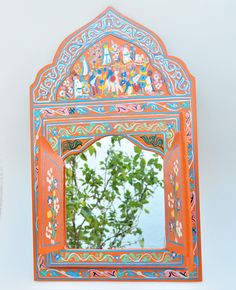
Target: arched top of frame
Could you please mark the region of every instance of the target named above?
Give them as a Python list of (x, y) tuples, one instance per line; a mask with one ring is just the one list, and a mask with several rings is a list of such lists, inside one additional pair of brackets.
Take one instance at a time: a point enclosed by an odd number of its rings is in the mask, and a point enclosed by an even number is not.
[[(166, 144), (163, 132), (158, 134), (143, 134), (139, 135), (129, 134), (123, 134), (122, 137), (128, 140), (135, 145), (136, 145), (145, 150), (154, 152), (156, 153), (163, 158), (164, 155), (166, 150)], [(116, 134), (112, 135), (108, 135), (101, 137), (82, 138), (68, 139), (62, 141), (60, 145), (61, 146), (58, 151), (59, 151), (60, 156), (64, 159), (71, 155), (75, 154), (79, 154), (98, 141), (108, 136), (115, 136)]]
[(177, 58), (168, 56), (164, 45), (158, 36), (149, 30), (124, 16), (112, 8), (109, 7), (91, 22), (67, 37), (62, 43), (57, 51), (52, 64), (46, 66), (39, 71), (35, 81), (31, 86), (32, 101), (35, 103), (56, 103), (75, 102), (87, 100), (92, 101), (96, 101), (104, 99), (122, 99), (153, 96), (160, 97), (191, 96), (193, 78), (188, 71), (184, 63)]

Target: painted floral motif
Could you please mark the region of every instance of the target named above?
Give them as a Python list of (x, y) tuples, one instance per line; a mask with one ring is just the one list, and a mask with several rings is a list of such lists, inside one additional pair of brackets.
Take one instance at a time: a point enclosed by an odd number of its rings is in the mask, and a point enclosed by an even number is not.
[(103, 96), (114, 97), (118, 96), (145, 95), (165, 95), (169, 93), (165, 84), (164, 79), (160, 72), (152, 66), (144, 51), (132, 44), (131, 44), (111, 36), (109, 38), (105, 38), (88, 49), (75, 63), (72, 69), (70, 76), (65, 79), (59, 89), (57, 95), (57, 99), (60, 100), (95, 98)]
[(173, 170), (170, 174), (169, 176), (171, 185), (172, 185), (172, 190), (173, 191), (168, 194), (168, 207), (172, 210), (170, 211), (171, 217), (171, 218), (169, 222), (169, 230), (174, 233), (174, 240), (177, 244), (178, 243), (180, 238), (182, 238), (183, 234), (183, 227), (181, 222), (179, 219), (179, 215), (181, 207), (181, 200), (182, 199), (178, 198), (179, 184), (176, 180), (179, 170), (179, 161), (180, 160), (176, 159), (173, 164)]
[[(178, 238), (181, 238), (182, 236), (182, 228), (183, 230), (182, 223), (181, 222), (177, 220), (176, 223), (176, 231)], [(176, 241), (177, 243), (177, 238)]]
[(176, 176), (178, 175), (179, 169), (179, 160), (175, 160), (173, 168), (173, 170)]
[(46, 227), (45, 235), (48, 240), (49, 240), (51, 244), (55, 244), (56, 235), (58, 226), (57, 218), (60, 208), (59, 198), (57, 196), (58, 181), (53, 176), (53, 171), (51, 167), (47, 172), (47, 175), (48, 191), (50, 194), (47, 201), (48, 209), (46, 214), (48, 219), (48, 223)]
[(171, 191), (168, 195), (168, 206), (171, 208), (175, 207), (174, 206), (174, 200), (172, 192)]

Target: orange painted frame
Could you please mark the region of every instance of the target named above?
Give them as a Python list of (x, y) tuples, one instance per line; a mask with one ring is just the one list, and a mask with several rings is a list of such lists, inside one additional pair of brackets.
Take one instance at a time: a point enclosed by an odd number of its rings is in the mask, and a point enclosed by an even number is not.
[[(187, 141), (194, 127), (194, 139), (192, 144), (194, 148), (194, 164), (195, 168), (194, 177), (194, 191), (196, 194), (193, 198), (196, 206), (195, 215), (197, 232), (194, 251), (196, 259), (193, 272), (185, 269), (180, 269), (172, 267), (163, 269), (160, 266), (153, 269), (142, 266), (135, 269), (128, 270), (127, 267), (123, 270), (118, 268), (103, 268), (87, 270), (82, 267), (75, 269), (73, 273), (64, 275), (62, 271), (55, 268), (47, 269), (46, 265), (45, 256), (38, 255), (37, 244), (37, 230), (35, 220), (37, 216), (35, 193), (37, 189), (37, 181), (34, 174), (32, 177), (33, 182), (32, 186), (33, 194), (33, 224), (34, 236), (35, 278), (39, 280), (90, 280), (94, 281), (107, 280), (138, 281), (136, 280), (149, 281), (197, 281), (201, 280), (201, 263), (200, 230), (199, 203), (198, 192), (197, 144), (196, 121), (196, 108), (195, 81), (194, 77), (190, 75), (184, 63), (178, 59), (173, 57), (169, 58), (162, 42), (156, 35), (120, 14), (112, 8), (108, 8), (97, 18), (92, 22), (101, 21), (107, 17), (108, 21), (121, 21), (121, 19), (134, 26), (144, 30), (157, 40), (161, 47), (163, 54), (168, 60), (172, 60), (180, 66), (184, 72), (182, 78), (190, 79), (190, 85), (189, 98), (185, 94), (178, 94), (174, 87), (174, 93), (170, 96), (163, 97), (150, 95), (147, 103), (147, 97), (142, 97), (137, 99), (135, 95), (121, 99), (117, 98), (112, 101), (116, 103), (115, 114), (119, 113), (122, 118), (129, 118), (130, 116), (140, 118), (139, 113), (144, 113), (139, 108), (150, 112), (149, 102), (152, 102), (157, 107), (162, 105), (159, 111), (165, 116), (172, 111), (182, 113), (182, 119), (185, 119), (185, 137)], [(61, 53), (70, 39), (70, 36), (63, 41), (53, 60), (53, 64), (45, 67), (38, 73), (36, 80), (32, 85), (30, 90), (31, 96), (31, 115), (32, 145), (32, 168), (34, 173), (37, 166), (37, 156), (38, 152), (37, 141), (40, 135), (45, 135), (47, 126), (53, 118), (58, 121), (58, 120), (67, 118), (66, 109), (69, 113), (70, 109), (87, 107), (90, 116), (100, 114), (97, 104), (104, 105), (104, 109), (113, 113), (110, 99), (104, 98), (101, 100), (95, 99), (94, 103), (83, 100), (74, 102), (74, 100), (56, 103), (52, 101), (53, 92), (53, 88), (43, 95), (42, 91), (48, 91), (44, 81), (45, 75), (53, 78), (53, 74), (57, 74), (55, 65), (60, 57)], [(83, 31), (89, 31), (89, 24), (71, 35), (78, 35)], [(72, 119), (77, 120), (81, 115), (81, 111), (75, 111)], [(187, 120), (189, 113), (192, 113), (190, 125)], [(103, 115), (103, 121), (108, 118), (105, 111)], [(60, 82), (61, 77), (54, 82), (56, 83)], [(51, 141), (52, 148), (56, 145)], [(125, 111), (119, 110), (119, 105)], [(135, 110), (136, 115), (132, 115)], [(42, 96), (41, 101), (38, 97)], [(51, 70), (49, 74), (47, 69)], [(40, 268), (39, 265), (44, 266)]]

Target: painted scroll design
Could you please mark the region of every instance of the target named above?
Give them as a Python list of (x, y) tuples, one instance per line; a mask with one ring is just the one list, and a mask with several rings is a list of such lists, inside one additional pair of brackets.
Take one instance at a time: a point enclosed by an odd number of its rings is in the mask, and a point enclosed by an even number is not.
[(112, 268), (102, 269), (84, 269), (82, 268), (78, 269), (74, 268), (61, 270), (60, 268), (47, 268), (45, 256), (39, 255), (37, 263), (38, 272), (39, 278), (49, 280), (55, 278), (59, 280), (65, 280), (69, 278), (76, 280), (112, 280), (116, 280), (120, 281), (127, 280), (148, 280), (152, 281), (159, 280), (166, 280), (166, 278), (174, 280), (187, 280), (193, 278), (193, 274), (185, 270), (162, 269), (143, 268), (137, 269), (116, 269)]
[(146, 136), (148, 135), (142, 135), (144, 136), (140, 136), (140, 137), (144, 142), (150, 146), (157, 147), (163, 152), (164, 152), (164, 143), (163, 138), (159, 137), (156, 135)]
[(57, 88), (60, 80), (64, 79), (68, 76), (74, 61), (76, 59), (89, 47), (109, 33), (122, 39), (129, 42), (134, 42), (139, 47), (145, 51), (153, 65), (157, 69), (159, 69), (166, 80), (171, 95), (183, 95), (190, 94), (191, 86), (188, 75), (177, 61), (166, 57), (162, 48), (156, 36), (149, 32), (145, 29), (131, 22), (113, 10), (111, 9), (105, 11), (105, 13), (81, 30), (70, 37), (58, 55), (56, 63), (44, 69), (39, 76), (36, 81), (32, 91), (34, 102), (50, 102), (56, 99)]
[(163, 121), (145, 121), (147, 122), (137, 121), (118, 122), (116, 123), (108, 122), (84, 123), (69, 125), (64, 124), (54, 125), (48, 124), (47, 127), (48, 140), (52, 147), (54, 151), (58, 150), (59, 138), (65, 138), (76, 136), (91, 135), (95, 135), (118, 134), (126, 134), (136, 132), (165, 132), (166, 136), (167, 143), (167, 147), (170, 148), (174, 139), (175, 134), (176, 130), (176, 122), (173, 118), (173, 120)]
[(190, 105), (189, 101), (184, 100), (184, 101), (165, 102), (155, 101), (144, 101), (128, 103), (118, 104), (93, 105), (71, 105), (63, 106), (59, 108), (55, 107), (46, 107), (38, 109), (34, 109), (34, 113), (35, 121), (34, 119), (35, 129), (39, 127), (41, 118), (49, 118), (55, 116), (64, 116), (73, 117), (87, 115), (100, 115), (111, 114), (140, 113), (151, 112), (156, 113), (156, 112), (160, 113), (169, 112), (178, 112), (182, 110), (187, 110)]
[(156, 252), (158, 253), (148, 252), (138, 253), (134, 252), (128, 253), (122, 253), (116, 252), (113, 256), (107, 252), (91, 253), (87, 253), (71, 252), (61, 251), (58, 253), (51, 255), (52, 259), (52, 262), (56, 262), (57, 264), (72, 263), (95, 263), (99, 262), (108, 263), (124, 263), (128, 264), (133, 263), (143, 263), (145, 266), (145, 263), (153, 263), (168, 264), (172, 263), (176, 264), (181, 263), (182, 257), (181, 255), (177, 255), (175, 252), (169, 253), (171, 252)]
[(69, 140), (63, 141), (61, 146), (62, 154), (63, 154), (67, 151), (69, 151), (77, 149), (78, 147), (83, 145), (83, 144), (80, 140), (76, 139), (74, 140)]

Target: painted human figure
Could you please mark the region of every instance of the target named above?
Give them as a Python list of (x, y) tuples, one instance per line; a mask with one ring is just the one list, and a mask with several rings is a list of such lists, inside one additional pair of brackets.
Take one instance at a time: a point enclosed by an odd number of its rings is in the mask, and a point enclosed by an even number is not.
[(115, 92), (117, 96), (118, 95), (120, 95), (118, 94), (123, 92), (123, 90), (120, 84), (119, 77), (119, 71), (117, 68), (114, 72), (114, 73), (110, 78), (110, 84), (112, 92)]
[(131, 95), (133, 92), (133, 87), (132, 83), (128, 80), (126, 83), (125, 93), (128, 95)]
[(105, 89), (106, 89), (108, 93), (112, 92), (112, 88), (111, 79), (114, 74), (113, 70), (111, 69), (113, 68), (108, 68), (108, 70), (105, 83)]
[(123, 56), (123, 63), (126, 64), (132, 61), (129, 49), (128, 50), (128, 46), (126, 43), (123, 48), (122, 54)]
[(111, 55), (108, 45), (107, 41), (106, 43), (103, 44), (103, 54), (102, 61), (102, 65), (107, 65), (111, 63), (112, 59), (111, 60)]
[(127, 75), (126, 71), (121, 72), (121, 75), (120, 86), (125, 88), (127, 80)]
[(94, 72), (91, 72), (90, 75), (89, 79), (90, 89), (93, 96), (97, 94), (98, 94), (98, 89), (96, 81), (97, 83), (97, 77)]
[(151, 78), (148, 76), (147, 75), (146, 81), (145, 92), (149, 94), (153, 91), (152, 88)]
[(128, 75), (126, 71), (123, 71), (121, 74), (121, 79), (122, 77), (120, 84), (120, 85), (125, 88), (123, 89), (125, 93), (126, 94), (130, 95), (133, 91), (133, 87), (132, 83), (128, 77)]
[(135, 61), (136, 52), (135, 47), (136, 46), (132, 45), (130, 47), (130, 56), (133, 61)]
[(162, 87), (164, 82), (163, 79), (160, 74), (156, 71), (153, 76), (153, 81), (154, 89), (160, 94), (164, 93), (161, 90)]
[(117, 44), (112, 41), (111, 40), (112, 46), (112, 57), (115, 63), (116, 62), (120, 62), (120, 56), (119, 56), (120, 54), (120, 50)]
[(74, 86), (74, 95), (75, 99), (77, 99), (83, 95), (83, 85), (81, 81), (80, 80), (79, 76), (75, 75), (73, 78)]
[(153, 82), (152, 75), (152, 71), (150, 70), (149, 69), (148, 74), (146, 80), (145, 92), (149, 94), (150, 94), (154, 91)]
[(82, 64), (82, 75), (84, 76), (88, 75), (89, 71), (89, 66), (85, 56), (83, 54), (80, 58), (80, 60)]
[(82, 82), (82, 86), (83, 96), (89, 96), (90, 91), (90, 87), (88, 82), (87, 79), (86, 79), (82, 76), (81, 75), (80, 81)]
[(135, 72), (134, 73), (132, 77), (133, 87), (135, 92), (138, 93), (140, 89), (139, 82), (140, 74)]
[(135, 63), (138, 64), (144, 64), (145, 60), (144, 54), (136, 54), (135, 57)]

